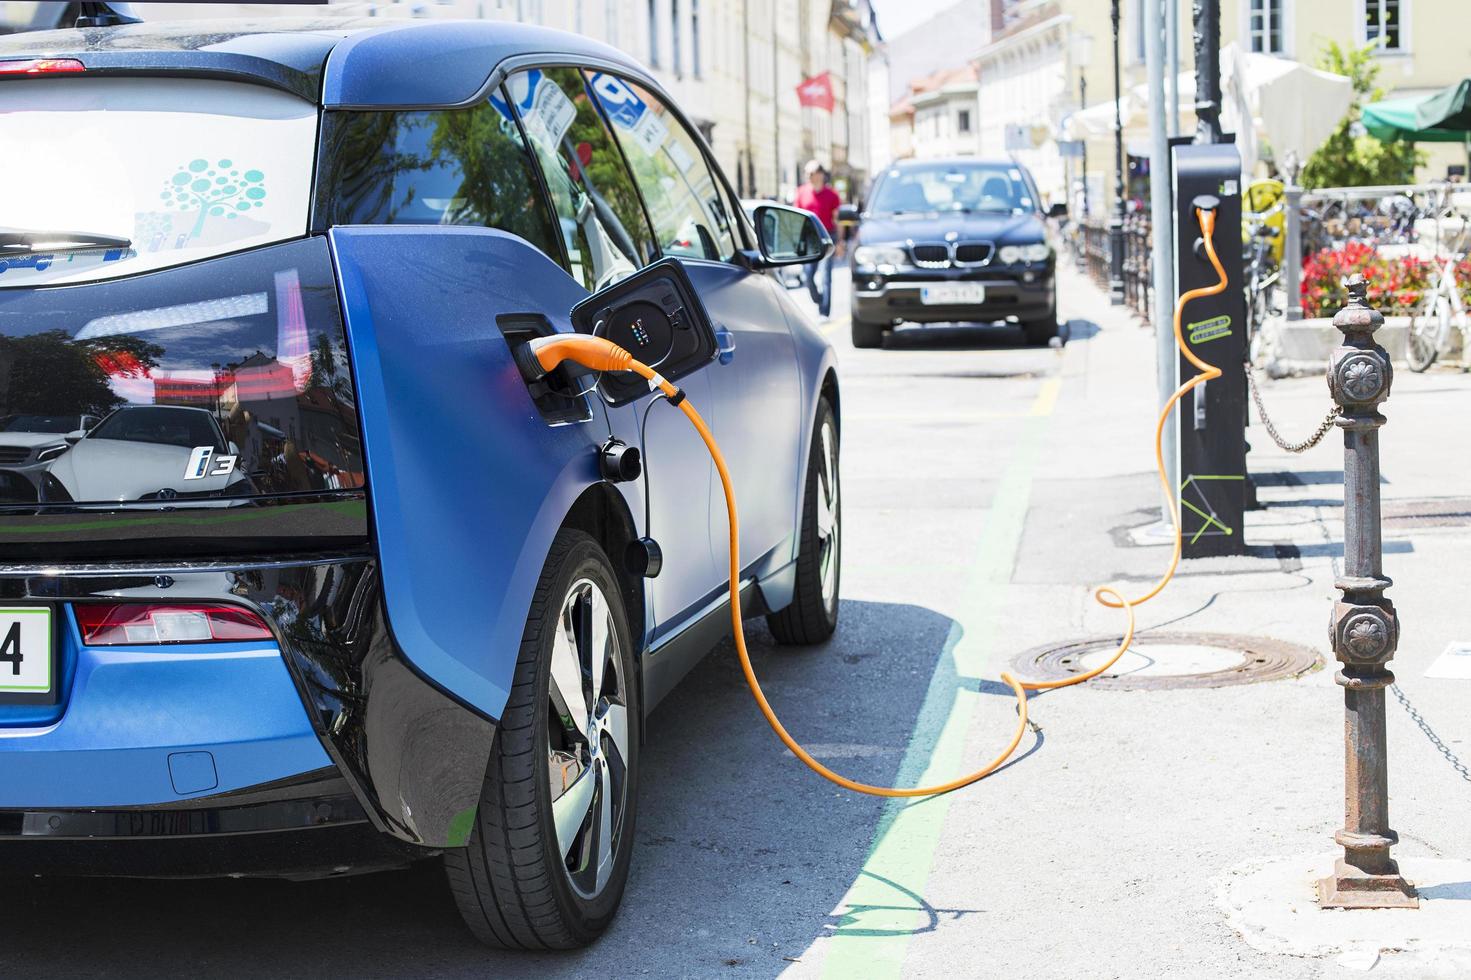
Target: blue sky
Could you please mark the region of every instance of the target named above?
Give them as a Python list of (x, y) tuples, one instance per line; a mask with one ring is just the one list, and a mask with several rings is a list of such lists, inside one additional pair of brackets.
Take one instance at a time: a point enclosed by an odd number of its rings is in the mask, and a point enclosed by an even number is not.
[(871, 0), (877, 15), (881, 32), (887, 38), (892, 38), (917, 25), (941, 10), (955, 2), (955, 0)]

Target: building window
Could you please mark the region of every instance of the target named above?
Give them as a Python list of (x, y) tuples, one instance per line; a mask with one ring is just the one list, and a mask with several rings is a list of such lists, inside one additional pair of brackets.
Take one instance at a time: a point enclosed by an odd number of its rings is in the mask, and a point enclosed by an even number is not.
[(657, 0), (648, 0), (647, 7), (647, 17), (649, 41), (649, 62), (651, 67), (659, 67), (660, 63), (657, 10)]
[(1286, 54), (1285, 29), (1285, 10), (1286, 0), (1250, 0), (1248, 12), (1247, 34), (1251, 51), (1256, 53), (1275, 54)]
[(1409, 0), (1362, 0), (1362, 12), (1363, 37), (1366, 42), (1376, 42), (1380, 50), (1397, 52), (1407, 50), (1407, 40), (1404, 29), (1404, 16)]
[(682, 70), (681, 30), (680, 19), (679, 0), (671, 0), (671, 51), (672, 69), (676, 77), (680, 77)]
[(957, 129), (960, 134), (969, 134), (971, 131), (971, 117), (970, 110), (966, 109), (962, 109), (958, 111), (957, 122)]
[(699, 0), (690, 0), (691, 40), (691, 57), (692, 73), (696, 78), (700, 78), (702, 74), (700, 22), (700, 7)]

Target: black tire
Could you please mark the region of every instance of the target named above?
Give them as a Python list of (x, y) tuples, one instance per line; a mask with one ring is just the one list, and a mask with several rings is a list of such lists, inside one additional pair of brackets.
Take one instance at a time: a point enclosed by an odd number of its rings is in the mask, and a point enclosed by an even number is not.
[(1437, 344), (1440, 335), (1438, 318), (1442, 315), (1438, 307), (1419, 310), (1412, 318), (1406, 334), (1406, 361), (1411, 370), (1417, 373), (1423, 373), (1437, 360), (1439, 352)]
[(1022, 326), (1027, 344), (1031, 346), (1045, 346), (1055, 337), (1059, 335), (1059, 325), (1055, 314), (1043, 319), (1023, 322)]
[[(778, 643), (786, 645), (810, 645), (826, 641), (837, 627), (841, 562), (841, 501), (838, 465), (838, 431), (834, 414), (826, 399), (819, 401), (806, 480), (794, 593), (791, 605), (766, 617), (768, 625)], [(825, 512), (831, 519), (818, 519)]]
[(856, 348), (868, 349), (882, 347), (885, 327), (882, 323), (874, 323), (860, 320), (855, 317), (850, 319), (852, 345)]
[[(598, 542), (583, 532), (563, 529), (555, 539), (536, 588), (524, 632), (510, 698), (497, 732), (468, 846), (446, 852), (446, 872), (460, 912), (476, 937), (491, 946), (524, 950), (573, 949), (594, 941), (614, 918), (628, 878), (636, 814), (640, 705), (627, 620), (613, 567)], [(602, 658), (602, 690), (592, 693), (592, 622), (608, 624), (617, 646)], [(611, 855), (600, 863), (603, 806), (608, 806)], [(564, 782), (558, 798), (573, 805), (554, 810), (551, 782), (555, 766)], [(574, 814), (563, 832), (576, 843), (566, 850), (559, 844), (556, 817)], [(624, 752), (618, 754), (613, 730), (615, 709), (622, 709)], [(581, 710), (601, 719), (584, 721), (581, 742), (573, 715)], [(581, 824), (574, 817), (583, 796), (589, 800)], [(561, 685), (553, 681), (554, 659), (560, 666)], [(557, 693), (570, 687), (577, 689), (569, 698)], [(595, 589), (604, 601), (601, 607), (591, 595)], [(561, 708), (579, 696), (583, 704)], [(587, 637), (588, 655), (582, 651), (581, 637)]]

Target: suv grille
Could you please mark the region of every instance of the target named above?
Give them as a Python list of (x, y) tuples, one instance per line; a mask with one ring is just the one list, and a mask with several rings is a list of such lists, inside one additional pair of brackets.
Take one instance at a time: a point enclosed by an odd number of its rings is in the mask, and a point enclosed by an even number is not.
[(916, 265), (925, 268), (944, 268), (950, 265), (950, 250), (948, 245), (941, 243), (934, 244), (917, 244), (911, 245), (911, 253)]
[(989, 242), (965, 242), (955, 246), (954, 257), (955, 263), (959, 265), (981, 265), (990, 262), (994, 246)]
[(26, 447), (8, 446), (0, 445), (0, 465), (15, 465), (23, 463), (31, 456), (31, 450)]

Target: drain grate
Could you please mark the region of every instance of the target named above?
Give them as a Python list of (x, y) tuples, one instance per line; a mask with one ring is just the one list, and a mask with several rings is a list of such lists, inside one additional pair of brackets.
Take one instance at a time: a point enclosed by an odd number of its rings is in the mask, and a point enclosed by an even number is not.
[[(1110, 671), (1087, 682), (1088, 686), (1116, 690), (1140, 690), (1210, 688), (1294, 678), (1323, 666), (1323, 659), (1309, 647), (1268, 638), (1243, 635), (1190, 632), (1159, 632), (1136, 635), (1131, 647)], [(1024, 679), (1057, 680), (1088, 671), (1106, 660), (1116, 648), (1120, 638), (1101, 637), (1031, 649), (1012, 660), (1015, 669)]]

